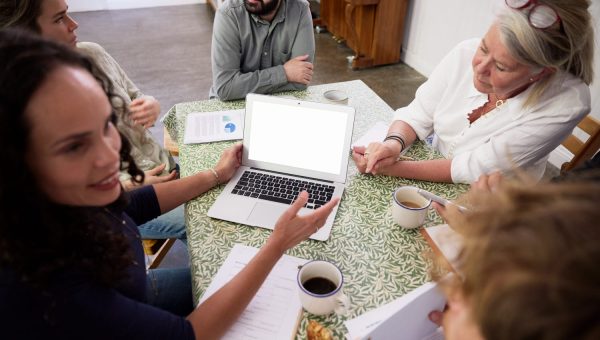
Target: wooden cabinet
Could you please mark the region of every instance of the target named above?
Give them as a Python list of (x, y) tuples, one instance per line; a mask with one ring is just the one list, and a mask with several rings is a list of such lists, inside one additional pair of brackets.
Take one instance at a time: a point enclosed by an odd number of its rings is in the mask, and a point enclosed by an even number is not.
[(320, 5), (321, 19), (333, 35), (345, 39), (347, 44), (355, 53), (355, 57), (351, 66), (356, 69), (399, 62), (403, 36), (404, 22), (407, 10), (408, 0), (321, 0)]

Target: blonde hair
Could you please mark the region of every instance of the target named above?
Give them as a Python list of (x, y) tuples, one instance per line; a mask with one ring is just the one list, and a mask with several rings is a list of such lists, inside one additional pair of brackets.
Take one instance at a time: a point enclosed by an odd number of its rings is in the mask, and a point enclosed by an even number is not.
[[(579, 78), (588, 85), (592, 82), (594, 75), (593, 69), (594, 35), (591, 16), (588, 10), (590, 4), (590, 0), (543, 0), (537, 2), (553, 8), (560, 17), (560, 23), (547, 29), (539, 29), (532, 27), (529, 23), (527, 10), (517, 10), (506, 7), (497, 18), (501, 34), (501, 39), (513, 57), (522, 64), (528, 65), (535, 69), (549, 68), (570, 73)], [(530, 106), (536, 103), (550, 84), (553, 77), (560, 76), (561, 72), (555, 72), (539, 80), (533, 85), (533, 89), (525, 102), (525, 106)]]
[(451, 292), (460, 293), (471, 307), (472, 317), (485, 339), (600, 339), (600, 325), (597, 321), (600, 314), (600, 222), (600, 184), (589, 182), (527, 185), (505, 184), (495, 193), (470, 193), (469, 202), (477, 202), (471, 211), (465, 214), (450, 215), (449, 224), (460, 226), (464, 236), (464, 246), (459, 257), (459, 268), (462, 278), (455, 277), (449, 282), (441, 283)]

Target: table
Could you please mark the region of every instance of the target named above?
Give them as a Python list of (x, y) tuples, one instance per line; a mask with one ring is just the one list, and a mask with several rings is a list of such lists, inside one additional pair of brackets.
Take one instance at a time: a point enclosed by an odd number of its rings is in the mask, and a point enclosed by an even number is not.
[[(346, 331), (343, 322), (397, 298), (426, 282), (428, 262), (424, 254), (430, 249), (417, 229), (405, 230), (392, 222), (390, 203), (393, 189), (402, 185), (414, 185), (451, 199), (469, 188), (464, 185), (425, 182), (384, 176), (361, 175), (358, 171), (351, 159), (349, 165), (347, 186), (339, 207), (330, 239), (325, 242), (309, 240), (288, 251), (289, 255), (307, 259), (323, 259), (335, 262), (341, 269), (346, 279), (345, 292), (351, 299), (351, 306), (347, 315), (314, 316), (304, 312), (297, 335), (297, 339), (305, 339), (308, 319), (317, 320), (329, 328), (336, 338), (342, 339)], [(246, 226), (210, 218), (206, 216), (208, 210), (224, 186), (220, 186), (191, 201), (186, 204), (186, 220), (194, 296), (197, 300), (208, 286), (234, 244), (240, 243), (260, 248), (270, 234), (271, 230)], [(230, 146), (233, 142), (219, 142), (206, 144), (186, 145), (182, 143), (185, 120), (187, 113), (243, 108), (245, 101), (222, 102), (217, 99), (177, 104), (167, 113), (164, 122), (171, 136), (179, 142), (181, 175), (186, 176), (213, 166), (224, 149)], [(323, 101), (322, 92), (332, 89), (347, 91), (350, 105), (356, 108), (353, 140), (359, 139), (376, 121), (391, 121), (393, 110), (365, 84), (359, 80), (308, 87), (306, 91), (285, 92), (277, 95), (290, 95), (303, 100)], [(417, 159), (428, 159), (442, 157), (419, 141), (406, 154)], [(441, 222), (434, 212), (430, 210), (430, 217), (436, 225)]]

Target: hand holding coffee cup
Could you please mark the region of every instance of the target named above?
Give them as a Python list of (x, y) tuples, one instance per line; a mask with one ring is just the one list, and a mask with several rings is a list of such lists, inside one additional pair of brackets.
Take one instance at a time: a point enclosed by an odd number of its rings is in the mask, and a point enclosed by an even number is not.
[(299, 294), (302, 305), (307, 312), (317, 315), (322, 315), (329, 314), (333, 312), (337, 314), (345, 314), (349, 305), (349, 300), (342, 290), (344, 281), (343, 276), (339, 268), (335, 265), (327, 261), (316, 260), (305, 263), (300, 269), (297, 276), (297, 281), (299, 289)]
[(410, 229), (418, 227), (424, 224), (427, 216), (428, 210), (431, 205), (431, 200), (424, 197), (418, 192), (418, 188), (411, 186), (405, 186), (395, 189), (392, 199), (392, 215), (394, 222), (395, 222), (404, 228)]

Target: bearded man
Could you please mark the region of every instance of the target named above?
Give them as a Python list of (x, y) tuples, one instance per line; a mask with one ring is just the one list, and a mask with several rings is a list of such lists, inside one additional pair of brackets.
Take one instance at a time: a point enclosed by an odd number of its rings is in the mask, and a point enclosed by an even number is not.
[(307, 0), (227, 0), (218, 8), (214, 21), (211, 53), (213, 81), (209, 96), (223, 100), (243, 99), (248, 93), (271, 93), (289, 90), (303, 90), (312, 81), (315, 46), (311, 14)]

